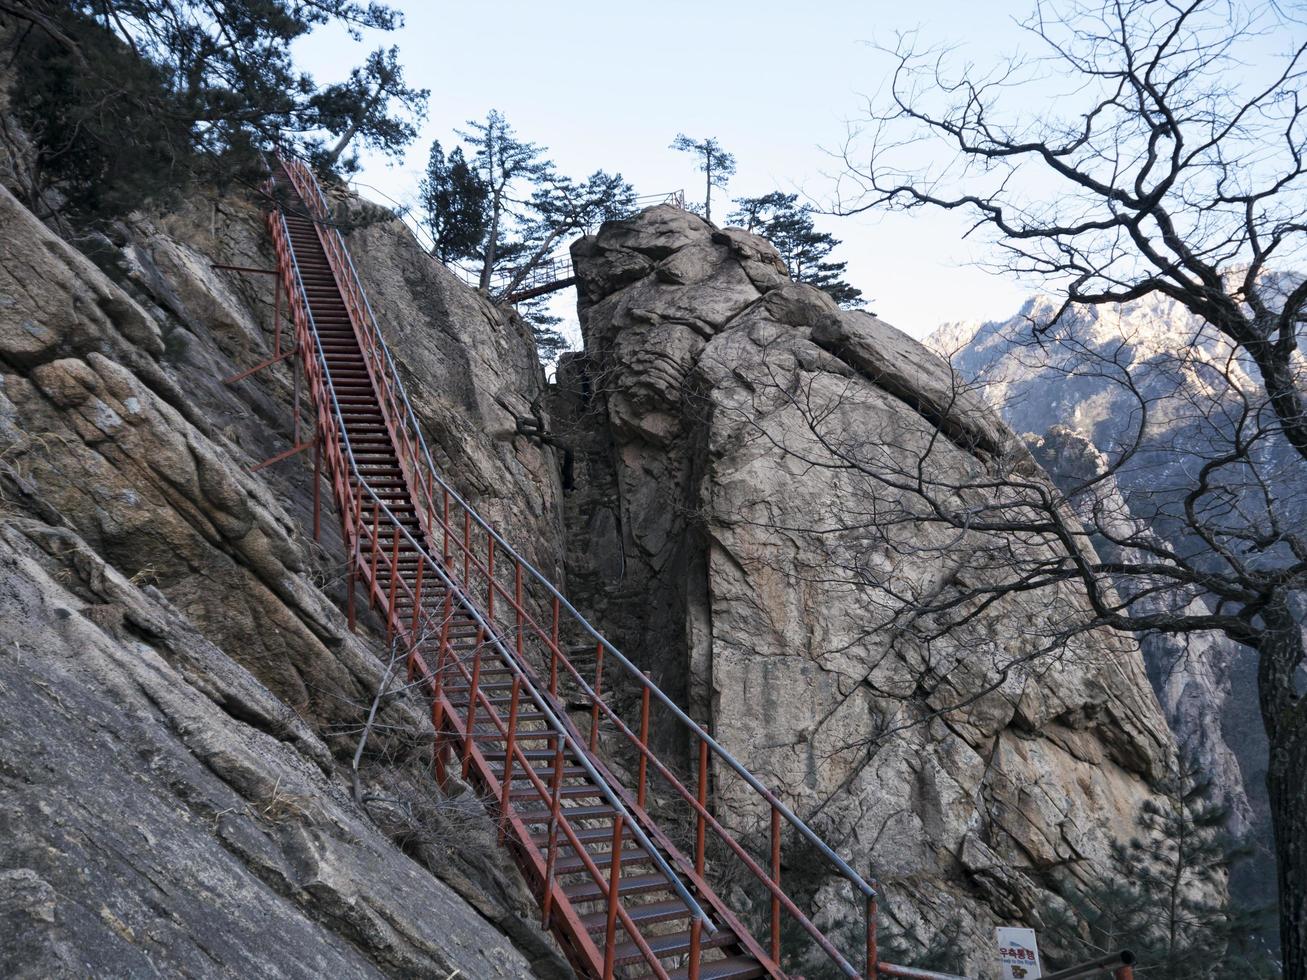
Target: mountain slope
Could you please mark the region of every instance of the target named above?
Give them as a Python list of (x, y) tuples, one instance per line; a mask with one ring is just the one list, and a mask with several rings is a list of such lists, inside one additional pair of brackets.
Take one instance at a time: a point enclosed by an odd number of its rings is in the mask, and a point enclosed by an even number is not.
[[(1228, 450), (1240, 426), (1254, 432), (1263, 424), (1254, 409), (1263, 398), (1254, 372), (1211, 327), (1168, 298), (1155, 297), (1119, 306), (1080, 309), (1044, 343), (1032, 343), (1030, 325), (1053, 311), (1052, 301), (1032, 298), (1014, 317), (1000, 322), (944, 324), (927, 341), (950, 361), (962, 385), (994, 406), (1028, 441), (1049, 472), (1065, 486), (1109, 470), (1113, 472), (1100, 494), (1115, 498), (1122, 521), (1156, 535), (1184, 554), (1195, 548), (1183, 520), (1183, 500), (1201, 463)], [(1259, 720), (1255, 654), (1217, 633), (1199, 633), (1186, 637), (1149, 636), (1141, 640), (1151, 678), (1181, 744), (1194, 752), (1232, 810), (1231, 829), (1251, 833), (1259, 857), (1235, 878), (1243, 899), (1258, 903), (1274, 900), (1268, 802), (1265, 788), (1266, 742)], [(1268, 438), (1257, 445), (1243, 474), (1230, 477), (1229, 490), (1250, 523), (1261, 521), (1268, 506), (1263, 487), (1272, 488), (1277, 516), (1300, 523), (1307, 518), (1307, 492), (1299, 462)], [(1212, 608), (1207, 596), (1193, 596), (1198, 611)], [(1281, 289), (1298, 281), (1285, 276)]]

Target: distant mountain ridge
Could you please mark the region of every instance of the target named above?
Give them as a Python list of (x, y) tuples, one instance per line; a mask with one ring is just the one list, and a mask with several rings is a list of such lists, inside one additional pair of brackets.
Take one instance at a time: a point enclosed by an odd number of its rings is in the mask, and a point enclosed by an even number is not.
[[(1260, 394), (1260, 383), (1214, 328), (1168, 297), (1155, 296), (1127, 304), (1077, 309), (1065, 320), (1056, 340), (1041, 344), (1033, 339), (1032, 325), (1047, 321), (1057, 308), (1056, 299), (1033, 296), (1008, 320), (945, 322), (924, 343), (950, 360), (960, 384), (995, 407), (1055, 479), (1066, 486), (1102, 471), (1125, 455), (1126, 461), (1099, 493), (1119, 500), (1122, 519), (1147, 528), (1174, 546), (1185, 548), (1185, 532), (1173, 506), (1193, 480), (1193, 462), (1235, 425), (1236, 412), (1224, 413), (1244, 396)], [(1265, 783), (1266, 740), (1259, 721), (1255, 656), (1220, 634), (1208, 633), (1188, 637), (1150, 636), (1141, 641), (1150, 677), (1177, 738), (1202, 764), (1232, 812), (1231, 830), (1251, 833), (1259, 853), (1254, 865), (1243, 873), (1245, 900), (1273, 899), (1269, 815)], [(1298, 462), (1266, 451), (1257, 459), (1266, 474), (1287, 474)], [(1284, 490), (1291, 513), (1307, 514), (1307, 489), (1294, 485)], [(1290, 288), (1300, 277), (1281, 279)]]

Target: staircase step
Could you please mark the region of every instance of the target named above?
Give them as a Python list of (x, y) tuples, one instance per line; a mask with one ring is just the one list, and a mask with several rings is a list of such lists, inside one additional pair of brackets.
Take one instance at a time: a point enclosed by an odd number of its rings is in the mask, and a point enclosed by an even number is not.
[[(582, 766), (571, 766), (565, 765), (563, 771), (563, 778), (572, 779), (587, 778), (590, 773)], [(547, 783), (553, 776), (553, 768), (551, 766), (546, 768), (532, 768), (532, 772), (543, 781)], [(525, 780), (529, 778), (522, 768), (520, 760), (515, 759), (513, 771), (513, 778), (515, 782)], [(496, 768), (496, 774), (502, 778), (502, 768)]]
[[(688, 929), (682, 932), (645, 937), (646, 942), (657, 958), (664, 958), (678, 955), (688, 952), (691, 947), (691, 933)], [(632, 940), (616, 945), (614, 961), (616, 965), (625, 965), (634, 963), (645, 962), (643, 954)], [(700, 938), (700, 949), (717, 948), (732, 945), (738, 941), (738, 937), (728, 929), (722, 928), (712, 935), (702, 934)]]
[[(643, 875), (625, 876), (619, 879), (619, 895), (652, 893), (660, 891), (671, 890), (671, 884), (661, 872)], [(602, 886), (597, 882), (590, 880), (564, 886), (563, 891), (571, 902), (588, 902), (604, 899), (607, 883)]]
[[(572, 854), (569, 847), (567, 857), (557, 856), (555, 864), (555, 874), (562, 875), (589, 873), (580, 855)], [(652, 857), (642, 848), (631, 847), (623, 849), (621, 860), (624, 870), (628, 865), (633, 866), (652, 863)], [(612, 861), (611, 852), (604, 851), (597, 853), (587, 852), (597, 867), (603, 869), (611, 867)], [(566, 840), (565, 834), (561, 839)]]
[[(578, 840), (584, 843), (595, 841), (611, 841), (612, 835), (611, 823), (605, 826), (574, 828), (574, 832)], [(547, 831), (532, 835), (532, 841), (542, 847), (547, 845), (549, 839)], [(630, 824), (624, 824), (623, 838), (634, 837)], [(682, 913), (686, 908), (681, 905)], [(566, 846), (571, 846), (569, 842)], [(560, 841), (564, 839), (560, 837)]]
[[(688, 908), (680, 898), (625, 906), (626, 911), (637, 926), (682, 918), (688, 918), (690, 914)], [(607, 911), (601, 911), (581, 916), (581, 923), (588, 933), (602, 933), (606, 931), (607, 921)]]
[[(701, 963), (699, 974), (700, 980), (748, 980), (766, 975), (766, 971), (759, 962), (749, 956), (735, 956), (720, 960)], [(688, 980), (689, 974), (688, 967), (668, 972), (669, 980)]]
[[(603, 797), (603, 793), (599, 786), (592, 784), (565, 786), (560, 787), (560, 796), (567, 799), (598, 799)], [(517, 799), (540, 800), (540, 795), (533, 787), (519, 790), (510, 791), (510, 800)]]
[[(558, 732), (547, 729), (536, 731), (527, 731), (519, 730), (516, 736), (517, 741), (555, 739), (560, 737)], [(519, 709), (518, 720), (519, 724), (529, 722), (548, 721), (549, 716), (543, 712), (534, 710), (526, 711)], [(501, 740), (505, 737), (497, 732), (488, 732), (484, 734), (478, 733), (477, 737), (484, 740), (493, 741)]]
[[(554, 756), (558, 754), (552, 749), (524, 749), (520, 752), (529, 759), (541, 759), (547, 762), (553, 762)], [(491, 762), (501, 762), (507, 753), (505, 749), (492, 749), (488, 751), (482, 751), (482, 755)], [(519, 743), (524, 738), (558, 738), (558, 732), (543, 732), (536, 734), (518, 732), (518, 739)], [(567, 750), (563, 750), (563, 762), (567, 761)], [(522, 760), (516, 759), (513, 765), (519, 764)], [(518, 720), (521, 721), (521, 712), (518, 712)]]

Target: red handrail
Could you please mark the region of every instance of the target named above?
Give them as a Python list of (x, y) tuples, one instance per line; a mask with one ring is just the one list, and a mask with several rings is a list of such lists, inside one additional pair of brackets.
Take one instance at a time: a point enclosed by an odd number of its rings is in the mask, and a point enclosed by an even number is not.
[[(470, 676), (448, 640), (449, 601), (444, 619), (435, 630), (441, 637), (437, 669), (432, 672), (420, 651), (421, 641), (433, 632), (431, 622), (424, 622), (425, 634), (410, 633), (411, 624), (396, 617), (402, 599), (411, 601), (417, 622), (422, 609), (419, 585), (410, 589), (401, 572), (398, 546), (401, 535), (422, 557), (418, 568), (430, 568), (443, 582), (446, 596), (462, 595), (461, 606), (468, 609), (466, 598), (457, 584), (438, 566), (371, 488), (352, 457), (334, 393), (289, 240), (284, 215), (276, 212), (268, 218), (280, 269), (291, 297), (290, 313), (295, 326), (309, 390), (320, 409), (315, 435), (325, 453), (342, 519), (342, 532), (351, 561), (350, 590), (356, 577), (367, 585), (369, 602), (384, 612), (388, 639), (403, 632), (411, 675), (420, 677), (426, 690), (433, 695), (433, 714), (442, 717), (437, 732), (451, 727), (469, 756), (475, 756), (482, 776), (500, 790), (491, 768), (479, 754), (469, 726), (461, 726), (448, 698), (441, 695), (444, 674), (450, 666), (457, 667), (469, 681), (469, 721), (473, 720), (477, 704), (484, 705), (491, 721), (503, 730), (497, 714), (485, 693)], [(602, 962), (602, 957), (553, 882), (549, 883), (553, 897), (567, 923), (569, 937), (590, 965)], [(564, 809), (553, 822), (551, 834), (560, 831), (580, 857), (587, 874), (606, 889), (608, 880), (583, 847)], [(666, 973), (625, 909), (618, 908), (613, 912), (657, 977)], [(519, 745), (514, 753), (539, 794), (543, 786)], [(511, 817), (519, 845), (530, 854), (533, 849), (530, 834), (518, 819)], [(484, 647), (501, 646), (483, 623), (475, 655), (478, 665)], [(581, 751), (575, 733), (554, 716), (552, 722), (574, 750)], [(668, 876), (684, 893), (688, 910), (698, 910), (697, 904), (670, 872)], [(370, 520), (362, 503), (365, 493), (372, 498)], [(537, 707), (551, 715), (551, 706), (537, 698)], [(412, 442), (400, 439), (394, 444), (412, 451)], [(635, 831), (647, 843), (643, 830)], [(538, 850), (533, 856), (540, 863)]]
[[(616, 821), (624, 822), (647, 850), (666, 854), (675, 870), (668, 876), (692, 910), (700, 907), (679, 879), (684, 879), (712, 914), (694, 913), (690, 973), (697, 973), (702, 930), (716, 931), (713, 920), (730, 928), (743, 947), (774, 975), (780, 975), (782, 910), (848, 976), (860, 976), (855, 959), (877, 974), (925, 978), (945, 975), (879, 963), (875, 951), (875, 891), (802, 821), (592, 627), (541, 574), (508, 545), (435, 471), (423, 436), (325, 198), (309, 170), (297, 160), (283, 160), (283, 167), (308, 211), (359, 342), (423, 540), (414, 537), (375, 494), (353, 460), (323, 356), (317, 357), (316, 333), (282, 213), (269, 218), (310, 389), (320, 413), (316, 435), (325, 450), (351, 563), (350, 606), (356, 577), (366, 585), (369, 602), (384, 612), (388, 636), (400, 636), (408, 646), (409, 671), (431, 696), (438, 740), (436, 766), (442, 773), (449, 734), (463, 746), (463, 770), (475, 765), (501, 805), (500, 832), (513, 834), (542, 884), (545, 916), (570, 914), (553, 872), (560, 831), (607, 900), (610, 920), (603, 957), (577, 923), (577, 944), (592, 970), (611, 977), (612, 932), (619, 921), (657, 976), (666, 974), (612, 889), (612, 882), (590, 858), (559, 800), (564, 740), (617, 808)], [(781, 876), (784, 824), (810, 844), (867, 899), (866, 945), (856, 957), (843, 953), (782, 888)], [(766, 892), (768, 949), (764, 950), (706, 883), (709, 830)], [(766, 856), (761, 862), (710, 812), (709, 785), (737, 776), (765, 806), (770, 825)], [(652, 699), (660, 701), (690, 736), (696, 781), (693, 793), (650, 746)], [(520, 745), (516, 717), (523, 695), (556, 727), (558, 752), (550, 785), (541, 779)], [(537, 799), (550, 805), (548, 847), (542, 853), (511, 809), (510, 788), (519, 765)], [(667, 785), (694, 835), (693, 857), (681, 854), (662, 826), (676, 811), (650, 816), (645, 807), (650, 769)], [(639, 776), (636, 795), (627, 792), (597, 757), (601, 721), (637, 755)], [(480, 684), (482, 653), (487, 650), (514, 676), (511, 715), (505, 723)], [(640, 689), (640, 718), (628, 725), (603, 690), (617, 690), (604, 672), (608, 661), (617, 666), (621, 680)], [(479, 626), (472, 667), (468, 670), (449, 639), (449, 621), (456, 611), (474, 617)], [(496, 777), (478, 749), (475, 729), (482, 714), (506, 742), (504, 770)], [(559, 706), (560, 671), (588, 707), (590, 730), (582, 737)], [(595, 673), (592, 685), (562, 645), (562, 635), (590, 636), (595, 642)], [(459, 718), (450, 699), (448, 672), (468, 685), (466, 719)], [(439, 622), (423, 610), (423, 580), (445, 595)], [(416, 582), (410, 587), (400, 566), (401, 538), (407, 553), (417, 554)], [(436, 668), (431, 669), (419, 647), (436, 634)], [(533, 665), (549, 664), (549, 684), (541, 684)], [(427, 551), (426, 542), (442, 545), (439, 561)], [(411, 602), (411, 620), (396, 614)]]

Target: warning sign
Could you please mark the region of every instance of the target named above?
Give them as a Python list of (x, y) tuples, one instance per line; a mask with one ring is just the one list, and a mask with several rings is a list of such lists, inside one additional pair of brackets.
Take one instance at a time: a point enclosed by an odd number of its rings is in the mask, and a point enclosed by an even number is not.
[(996, 932), (1002, 980), (1036, 980), (1042, 976), (1038, 954), (1035, 931), (1029, 928), (999, 927)]

